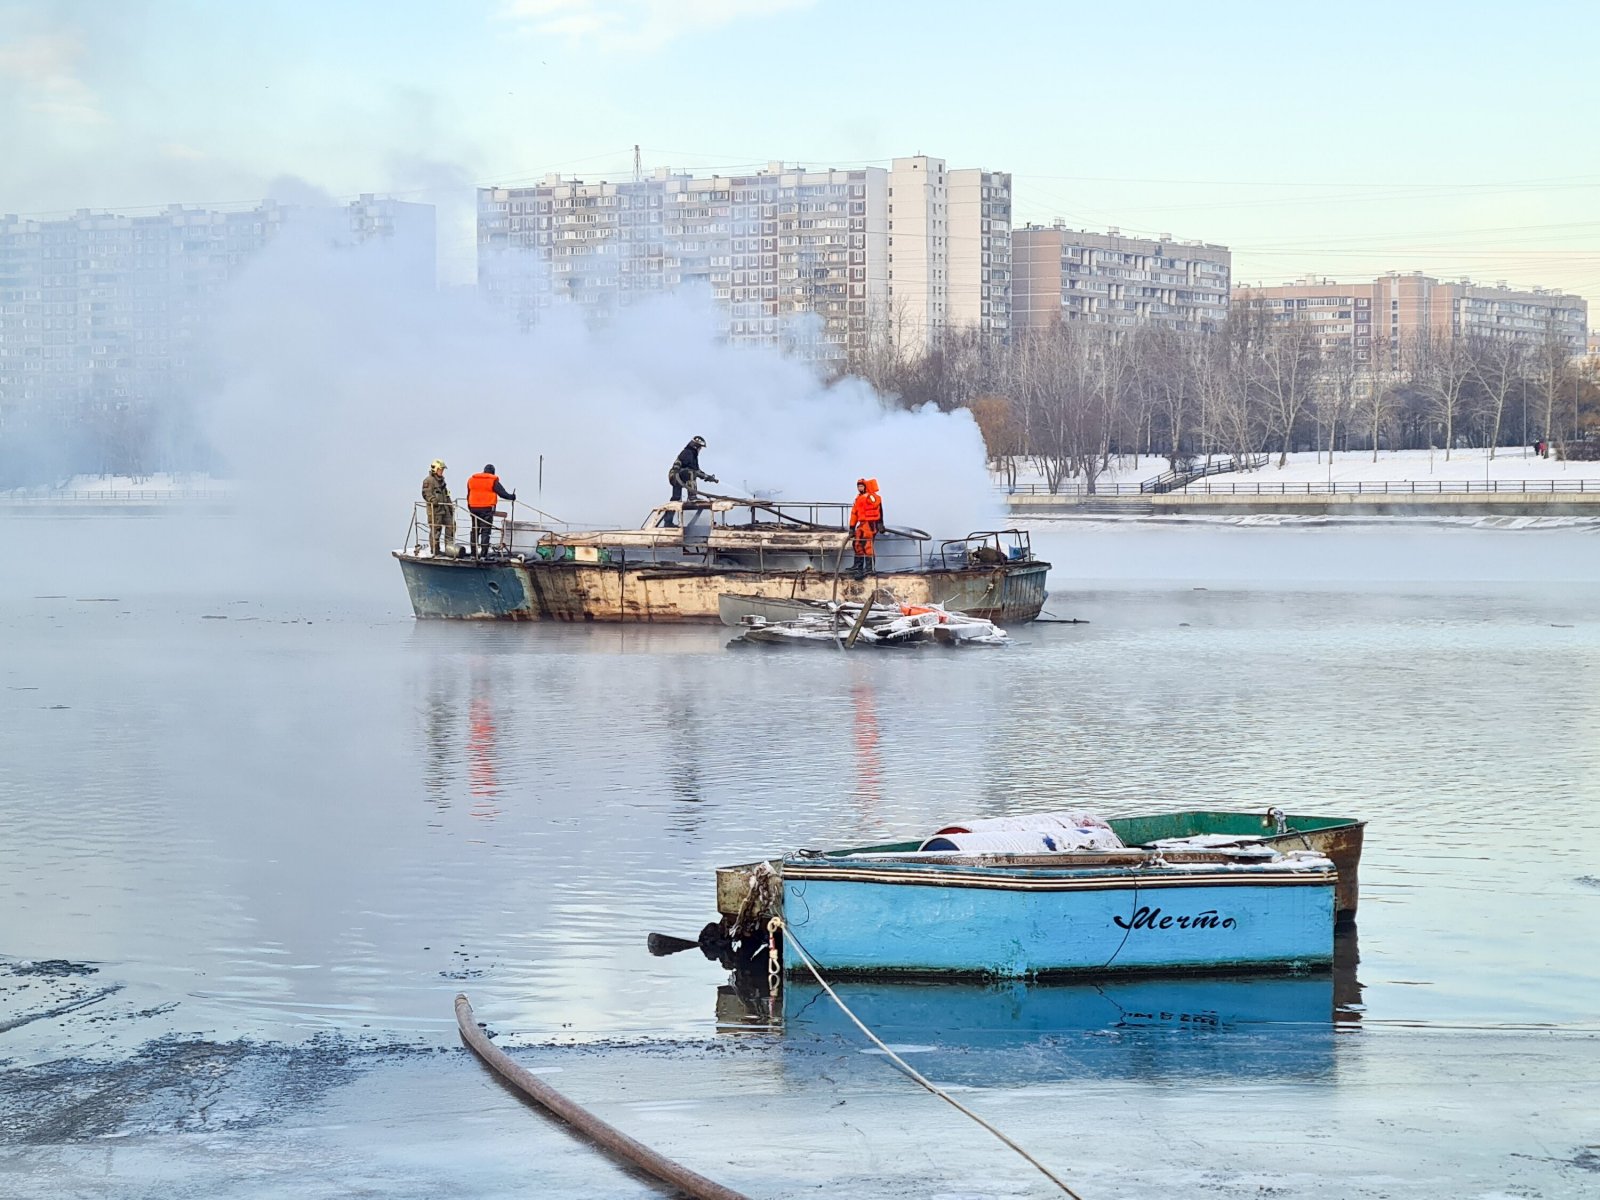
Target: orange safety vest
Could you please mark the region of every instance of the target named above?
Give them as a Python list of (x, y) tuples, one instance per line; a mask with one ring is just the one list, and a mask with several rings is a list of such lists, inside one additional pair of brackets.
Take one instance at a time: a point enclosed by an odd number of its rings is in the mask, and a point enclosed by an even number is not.
[(874, 522), (882, 520), (882, 507), (881, 498), (872, 491), (857, 494), (853, 503), (850, 520), (852, 527), (865, 522)]
[(479, 471), (467, 480), (467, 501), (469, 508), (494, 508), (498, 504), (495, 488), (499, 476)]

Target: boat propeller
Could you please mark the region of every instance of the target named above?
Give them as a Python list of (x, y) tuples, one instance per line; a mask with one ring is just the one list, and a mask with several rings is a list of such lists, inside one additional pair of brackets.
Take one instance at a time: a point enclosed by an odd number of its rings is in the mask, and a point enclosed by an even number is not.
[(698, 939), (692, 940), (654, 932), (648, 934), (647, 947), (652, 956), (663, 957), (695, 948), (699, 948), (707, 959), (715, 961), (724, 957), (732, 949), (732, 944), (723, 931), (719, 923), (710, 922), (701, 930)]

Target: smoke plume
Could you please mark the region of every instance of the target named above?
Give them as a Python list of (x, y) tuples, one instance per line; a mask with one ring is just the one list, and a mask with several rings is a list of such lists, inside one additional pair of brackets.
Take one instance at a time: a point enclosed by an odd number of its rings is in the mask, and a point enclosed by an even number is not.
[(602, 327), (589, 324), (575, 305), (551, 310), (530, 332), (522, 332), (469, 288), (440, 291), (416, 277), (386, 241), (336, 249), (304, 227), (288, 229), (252, 261), (227, 294), (213, 349), (216, 389), (210, 427), (227, 472), (239, 480), (277, 555), (345, 575), (353, 558), (381, 564), (383, 550), (399, 545), (428, 463), (443, 458), (455, 496), (464, 496), (466, 476), (491, 462), (519, 499), (575, 524), (636, 526), (667, 494), (666, 469), (694, 434), (708, 439), (701, 466), (721, 479), (714, 491), (792, 500), (851, 500), (858, 475), (879, 479), (889, 522), (952, 537), (997, 521), (980, 433), (968, 414), (897, 410), (859, 379), (826, 384), (810, 365), (773, 349), (730, 345), (720, 338), (721, 320), (709, 296), (678, 293), (628, 308)]

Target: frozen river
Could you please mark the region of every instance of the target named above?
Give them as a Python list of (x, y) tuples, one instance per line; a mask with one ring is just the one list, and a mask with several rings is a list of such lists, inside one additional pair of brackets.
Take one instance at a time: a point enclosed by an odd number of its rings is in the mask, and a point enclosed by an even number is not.
[(711, 868), (789, 848), (909, 837), (957, 818), (1071, 805), (1113, 816), (1178, 807), (1282, 808), (1368, 819), (1359, 929), (1335, 978), (1190, 990), (1046, 989), (862, 995), (899, 1044), (1091, 1197), (1197, 1193), (1231, 1196), (1593, 1196), (1600, 1171), (1600, 533), (1426, 528), (1196, 529), (1057, 523), (1035, 537), (1052, 570), (1050, 611), (1088, 624), (1022, 627), (1011, 649), (965, 653), (728, 652), (728, 630), (414, 623), (394, 564), (285, 582), (225, 551), (226, 525), (105, 516), (16, 520), (0, 600), (0, 1187), (5, 1196), (646, 1195), (651, 1191), (518, 1105), (457, 1047), (450, 1000), (463, 989), (503, 1041), (624, 1128), (750, 1195), (1045, 1195), (1043, 1178), (889, 1067), (816, 1004), (784, 1034), (763, 1029), (699, 953), (650, 958), (648, 931), (692, 936), (714, 914)]

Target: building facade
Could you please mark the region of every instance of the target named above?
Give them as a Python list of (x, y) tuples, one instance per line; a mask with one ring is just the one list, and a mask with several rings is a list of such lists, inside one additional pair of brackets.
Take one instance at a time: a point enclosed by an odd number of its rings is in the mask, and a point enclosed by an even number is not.
[(1011, 328), (1012, 265), (1012, 185), (1010, 173), (965, 169), (948, 172), (948, 323), (954, 329), (973, 329), (1002, 338)]
[(1019, 329), (1043, 330), (1067, 321), (1128, 327), (1149, 322), (1187, 333), (1216, 329), (1227, 319), (1231, 293), (1231, 253), (1226, 247), (1200, 242), (1124, 237), (1116, 229), (1103, 234), (1069, 229), (1059, 222), (1049, 227), (1031, 225), (1012, 231), (1012, 324)]
[[(590, 317), (605, 319), (630, 303), (687, 286), (703, 287), (719, 306), (730, 340), (786, 346), (818, 360), (841, 361), (859, 357), (891, 326), (910, 344), (951, 321), (950, 222), (1002, 242), (1009, 227), (1009, 177), (985, 172), (948, 173), (941, 159), (895, 159), (892, 168), (806, 171), (775, 163), (752, 175), (697, 177), (663, 168), (640, 180), (588, 183), (553, 175), (530, 187), (479, 189), (478, 236), (479, 287), (528, 325), (555, 305), (574, 303)], [(983, 297), (983, 288), (1009, 287), (1003, 246), (960, 270), (963, 294), (957, 317), (975, 324), (1005, 320), (1008, 298)], [(955, 174), (963, 204), (956, 218), (949, 212), (950, 175)]]
[(1516, 289), (1501, 281), (1492, 287), (1467, 280), (1444, 282), (1417, 272), (1391, 272), (1364, 283), (1340, 284), (1324, 279), (1303, 279), (1277, 286), (1236, 288), (1234, 303), (1273, 322), (1305, 322), (1314, 330), (1324, 351), (1349, 352), (1356, 362), (1390, 370), (1397, 365), (1402, 346), (1419, 338), (1508, 338), (1533, 346), (1556, 340), (1575, 355), (1582, 353), (1587, 333), (1587, 302), (1581, 297), (1540, 288)]
[(128, 408), (185, 397), (195, 388), (197, 341), (229, 280), (289, 222), (316, 217), (319, 232), (337, 244), (394, 236), (406, 245), (406, 268), (431, 285), (434, 277), (434, 220), (432, 207), (365, 196), (339, 210), (302, 210), (269, 201), (247, 211), (217, 211), (171, 206), (156, 214), (133, 216), (80, 210), (71, 217), (52, 220), (0, 217), (0, 432), (101, 421)]

